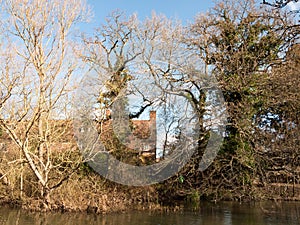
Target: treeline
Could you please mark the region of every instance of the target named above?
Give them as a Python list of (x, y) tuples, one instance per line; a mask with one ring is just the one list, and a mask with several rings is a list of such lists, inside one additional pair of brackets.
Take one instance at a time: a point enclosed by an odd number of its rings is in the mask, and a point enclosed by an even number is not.
[[(83, 33), (79, 35), (78, 24), (87, 22), (92, 13), (84, 1), (34, 1), (15, 0), (3, 1), (1, 18), (0, 91), (0, 146), (1, 152), (0, 179), (1, 201), (38, 209), (87, 210), (94, 212), (104, 212), (132, 208), (161, 208), (163, 204), (170, 205), (177, 200), (191, 200), (197, 203), (201, 198), (215, 200), (231, 199), (242, 200), (279, 198), (286, 199), (300, 199), (299, 178), (300, 174), (299, 125), (300, 99), (299, 93), (300, 47), (299, 41), (300, 27), (297, 15), (289, 12), (276, 5), (258, 4), (254, 0), (221, 1), (206, 13), (199, 14), (191, 24), (183, 25), (177, 21), (155, 14), (141, 22), (136, 15), (129, 16), (117, 11), (108, 16), (105, 24), (98, 27), (93, 35)], [(178, 162), (177, 168), (183, 167), (178, 173), (166, 181), (146, 187), (125, 187), (109, 181), (95, 173), (88, 163), (92, 158), (87, 158), (79, 149), (73, 136), (72, 107), (84, 106), (92, 104), (105, 114), (95, 119), (98, 123), (105, 122), (107, 109), (128, 111), (130, 118), (136, 118), (146, 110), (157, 110), (159, 118), (167, 121), (160, 136), (165, 136), (161, 159), (185, 151), (188, 129), (189, 113), (175, 114), (183, 111), (188, 112), (193, 111), (196, 117), (196, 150), (188, 163)], [(210, 137), (209, 128), (213, 128), (220, 120), (213, 121), (220, 113), (226, 116), (225, 131), (219, 130), (224, 139), (223, 144), (215, 159), (207, 164), (208, 169), (198, 168)], [(222, 91), (224, 105), (210, 104), (216, 108), (207, 107), (210, 97), (207, 91), (211, 86)], [(126, 158), (126, 152), (119, 150), (119, 141), (112, 137), (112, 146), (104, 147), (119, 159)], [(128, 98), (130, 94), (142, 100), (132, 106)], [(75, 93), (79, 94), (77, 103), (71, 102)], [(82, 116), (86, 116), (85, 111), (74, 111)], [(87, 100), (86, 96), (93, 98), (92, 103)], [(80, 78), (88, 78), (80, 84)], [(179, 100), (171, 96), (180, 96)]]
[[(189, 48), (193, 49), (206, 64), (212, 66), (212, 72), (217, 78), (223, 92), (229, 116), (223, 146), (217, 158), (205, 172), (196, 171), (194, 164), (188, 166), (185, 171), (187, 180), (186, 185), (191, 184), (190, 195), (210, 199), (234, 199), (238, 200), (265, 199), (299, 199), (299, 90), (300, 84), (298, 79), (300, 50), (299, 39), (299, 25), (297, 19), (297, 14), (292, 14), (288, 11), (280, 11), (280, 7), (270, 8), (258, 5), (251, 1), (222, 1), (206, 14), (196, 17), (195, 22), (189, 26), (189, 33), (186, 38)], [(187, 190), (185, 186), (182, 190)]]

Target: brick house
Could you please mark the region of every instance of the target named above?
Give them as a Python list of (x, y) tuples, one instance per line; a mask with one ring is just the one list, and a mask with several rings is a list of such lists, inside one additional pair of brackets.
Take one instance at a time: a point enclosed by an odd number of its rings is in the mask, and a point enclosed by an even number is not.
[[(157, 139), (156, 124), (156, 111), (150, 111), (149, 120), (131, 120), (130, 122), (131, 134), (127, 136), (125, 142), (121, 142), (122, 146), (119, 150), (120, 142), (118, 139), (117, 140), (112, 127), (112, 119), (108, 119), (102, 123), (101, 128), (100, 138), (106, 147), (107, 152), (113, 150), (117, 152), (120, 150), (126, 150), (122, 152), (130, 162), (132, 157), (136, 159), (134, 163), (138, 161), (147, 162), (154, 162), (156, 158), (156, 143)], [(77, 144), (74, 135), (74, 130), (72, 125), (72, 121), (58, 120), (52, 120), (47, 122), (49, 122), (54, 133), (53, 139), (50, 145), (51, 149), (57, 152), (61, 152), (70, 150), (75, 151)], [(0, 152), (5, 152), (17, 147), (13, 141), (11, 140), (6, 132), (1, 132), (0, 139)], [(37, 134), (37, 127), (34, 127), (31, 132), (33, 133), (33, 138), (35, 138)], [(19, 132), (22, 132), (22, 127), (26, 122), (20, 124)]]
[(127, 155), (127, 159), (134, 158), (139, 158), (143, 163), (148, 162), (154, 162), (156, 158), (156, 144), (157, 140), (156, 117), (156, 111), (150, 111), (148, 120), (135, 120), (137, 119), (130, 120), (129, 124), (131, 132), (127, 135), (123, 141), (118, 140), (113, 129), (113, 120), (110, 115), (110, 111), (106, 111), (106, 117), (110, 119), (108, 119), (101, 124), (101, 129), (100, 134), (101, 140), (104, 144), (108, 152), (112, 150), (118, 151), (119, 149), (123, 149), (123, 154)]
[[(150, 111), (149, 120), (132, 120), (133, 126), (133, 135), (129, 136), (131, 137), (127, 146), (130, 148), (138, 150), (142, 155), (153, 155), (155, 158), (156, 152), (157, 131), (156, 126), (156, 111)], [(134, 135), (138, 139), (133, 139)]]

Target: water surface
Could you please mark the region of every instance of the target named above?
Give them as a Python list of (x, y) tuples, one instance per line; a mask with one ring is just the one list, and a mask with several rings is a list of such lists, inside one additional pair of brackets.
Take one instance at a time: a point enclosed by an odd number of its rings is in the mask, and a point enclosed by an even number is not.
[(136, 212), (116, 213), (105, 215), (98, 215), (83, 213), (35, 213), (17, 209), (13, 209), (6, 207), (0, 207), (0, 225), (75, 225), (143, 225), (300, 225), (300, 202), (286, 202), (280, 203), (270, 202), (260, 203), (243, 204), (235, 203), (221, 203), (217, 204), (203, 203), (199, 210), (186, 210), (182, 212), (171, 212), (167, 213), (155, 212)]

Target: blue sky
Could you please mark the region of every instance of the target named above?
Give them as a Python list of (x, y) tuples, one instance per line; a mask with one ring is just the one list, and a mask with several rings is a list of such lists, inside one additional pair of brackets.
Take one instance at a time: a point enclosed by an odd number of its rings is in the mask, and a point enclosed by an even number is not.
[(164, 14), (168, 17), (175, 18), (181, 20), (184, 24), (188, 21), (192, 21), (195, 15), (200, 12), (204, 12), (214, 5), (213, 1), (209, 0), (145, 0), (87, 0), (88, 4), (93, 8), (94, 13), (94, 17), (91, 23), (84, 28), (91, 32), (93, 26), (94, 27), (98, 26), (103, 23), (106, 16), (110, 14), (113, 10), (119, 9), (129, 15), (133, 13), (137, 13), (140, 20), (146, 17), (150, 16), (153, 11)]
[[(212, 0), (87, 0), (87, 2), (92, 8), (94, 12), (94, 17), (90, 23), (85, 25), (83, 29), (89, 33), (93, 31), (93, 28), (98, 27), (105, 22), (105, 18), (113, 11), (118, 9), (125, 12), (128, 15), (135, 13), (137, 13), (140, 20), (142, 20), (146, 17), (150, 16), (153, 11), (164, 14), (170, 18), (175, 18), (181, 20), (185, 24), (189, 21), (193, 21), (195, 15), (201, 12), (206, 12), (209, 8), (213, 7), (216, 1)], [(289, 4), (290, 8), (295, 9), (300, 9), (300, 2), (297, 4)], [(261, 2), (260, 0), (257, 1)]]

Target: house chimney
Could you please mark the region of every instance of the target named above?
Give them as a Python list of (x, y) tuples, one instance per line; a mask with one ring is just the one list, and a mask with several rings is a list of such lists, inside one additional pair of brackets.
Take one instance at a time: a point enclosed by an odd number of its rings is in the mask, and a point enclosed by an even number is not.
[(156, 111), (150, 111), (150, 119), (151, 123), (155, 123), (156, 126)]
[(110, 109), (106, 109), (106, 116), (105, 114), (106, 119), (111, 119), (111, 113)]
[(156, 111), (150, 111), (149, 130), (150, 128), (150, 139), (149, 137), (150, 141), (149, 144), (151, 145), (150, 150), (151, 148), (154, 154), (154, 158), (155, 160), (156, 146), (157, 139), (156, 120)]

